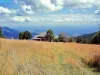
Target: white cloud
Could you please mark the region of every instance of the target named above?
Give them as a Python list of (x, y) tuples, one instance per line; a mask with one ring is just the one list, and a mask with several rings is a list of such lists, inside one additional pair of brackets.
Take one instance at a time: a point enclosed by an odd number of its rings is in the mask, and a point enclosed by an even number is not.
[(80, 25), (85, 24), (83, 25), (87, 24), (85, 25), (89, 24), (87, 25), (96, 24), (100, 24), (100, 16), (98, 15), (97, 15), (89, 14), (91, 15), (87, 14), (89, 15), (83, 14), (85, 15), (79, 14), (67, 14), (63, 15), (59, 14), (60, 15), (54, 14), (56, 15), (48, 15), (42, 16), (38, 15), (28, 16), (17, 16), (9, 17), (11, 16), (6, 17), (2, 17), (1, 15), (0, 20), (1, 25), (2, 23), (5, 24), (3, 23), (7, 24), (5, 23), (10, 23), (18, 25), (24, 25), (22, 26), (27, 25), (52, 25), (50, 26), (59, 25), (67, 25), (65, 24), (69, 25), (73, 25), (71, 24), (76, 25)]
[(33, 10), (37, 11), (35, 10), (40, 11), (40, 10), (48, 12), (53, 11), (57, 11), (62, 9), (63, 8), (63, 4), (62, 0), (57, 1), (59, 0), (57, 0), (56, 3), (52, 3), (51, 0), (20, 0), (22, 1), (18, 0), (17, 2), (21, 5), (25, 5), (23, 4), (27, 5), (31, 5)]
[(55, 15), (41, 16), (18, 16), (12, 17), (12, 20), (16, 22), (29, 22), (33, 24), (41, 24), (45, 25), (46, 24), (57, 25), (61, 24), (59, 25), (66, 24), (76, 24), (74, 25), (79, 24), (96, 24), (100, 23), (100, 17), (99, 19), (100, 16), (92, 15), (93, 14), (88, 15), (76, 14), (69, 14), (65, 15)]
[(0, 8), (0, 14), (15, 14), (17, 12), (15, 10), (2, 7), (1, 5)]
[[(50, 14), (49, 18), (51, 16), (51, 21), (53, 23), (52, 21), (55, 21), (53, 22), (57, 24), (76, 24), (74, 25), (79, 24), (95, 24), (100, 23), (100, 17), (99, 19), (100, 16), (92, 15), (93, 14), (89, 15), (75, 14), (68, 14), (66, 15), (52, 15), (52, 17)], [(49, 19), (49, 20), (50, 20), (50, 19)]]
[(22, 9), (26, 14), (33, 15), (34, 13), (32, 10), (31, 6), (29, 5), (22, 5), (21, 7)]
[(30, 22), (31, 20), (31, 18), (26, 16), (15, 16), (11, 18), (12, 21), (19, 22)]
[(75, 8), (88, 8), (97, 7), (97, 9), (99, 5), (100, 7), (100, 0), (17, 0), (17, 4), (18, 3), (21, 5), (28, 5), (26, 6), (31, 5), (32, 10), (37, 11), (35, 10), (39, 11), (41, 10), (44, 11), (54, 11), (52, 12), (60, 10), (64, 8), (70, 7)]
[[(42, 9), (49, 11), (57, 11), (62, 9), (63, 8), (61, 3), (59, 1), (55, 7), (54, 3), (53, 5), (50, 0), (40, 0), (40, 7), (45, 7)], [(62, 0), (60, 0), (60, 1), (61, 1)]]

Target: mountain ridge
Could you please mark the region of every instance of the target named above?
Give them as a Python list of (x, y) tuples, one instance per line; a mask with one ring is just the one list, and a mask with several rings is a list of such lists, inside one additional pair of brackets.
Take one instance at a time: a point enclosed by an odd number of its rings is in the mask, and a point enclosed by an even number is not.
[(96, 33), (97, 35), (97, 32), (93, 32), (95, 33), (91, 33), (78, 36), (79, 37), (85, 39), (91, 40)]
[[(16, 29), (15, 29), (5, 26), (0, 27), (2, 28), (2, 31), (5, 38), (9, 38), (10, 39), (15, 38), (13, 39), (18, 39), (18, 36), (21, 31), (19, 31)], [(82, 34), (84, 35), (79, 35), (80, 38), (87, 39), (92, 39), (93, 35), (94, 35), (98, 32), (92, 32), (94, 33)], [(38, 34), (41, 33), (41, 31), (40, 33), (37, 29), (37, 31), (35, 30), (34, 29), (32, 33), (31, 31), (33, 37)], [(75, 36), (73, 37), (77, 37), (79, 36)], [(68, 36), (69, 36), (69, 35), (68, 34)]]
[[(18, 38), (20, 31), (14, 29), (9, 27), (4, 26), (0, 27), (2, 28), (2, 32), (4, 37), (10, 39), (14, 38), (12, 39), (18, 39)], [(39, 33), (33, 32), (32, 31), (32, 35), (33, 37)]]

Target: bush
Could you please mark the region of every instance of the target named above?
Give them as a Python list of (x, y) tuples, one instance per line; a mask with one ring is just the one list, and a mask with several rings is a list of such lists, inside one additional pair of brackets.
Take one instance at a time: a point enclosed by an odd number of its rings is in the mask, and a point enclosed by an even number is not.
[(100, 54), (96, 55), (86, 64), (90, 67), (93, 68), (95, 68), (95, 71), (100, 72)]
[(55, 37), (54, 42), (59, 42), (59, 40), (60, 39), (56, 38)]
[(85, 39), (81, 39), (81, 43), (85, 44), (89, 44), (90, 43), (89, 40)]
[(89, 40), (78, 37), (76, 40), (76, 43), (88, 44), (91, 42)]
[(73, 42), (73, 38), (69, 37), (71, 38), (67, 38), (67, 42)]
[(61, 33), (62, 34), (59, 34), (58, 38), (60, 43), (61, 42), (66, 42), (67, 40), (66, 36), (67, 37), (64, 33)]

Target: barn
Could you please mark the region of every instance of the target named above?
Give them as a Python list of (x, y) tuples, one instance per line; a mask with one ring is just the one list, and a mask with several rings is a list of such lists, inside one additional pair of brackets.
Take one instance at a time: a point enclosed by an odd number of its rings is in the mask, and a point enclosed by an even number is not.
[(41, 33), (33, 37), (32, 40), (41, 41), (46, 41), (45, 35), (46, 37), (46, 32), (42, 32), (44, 33)]

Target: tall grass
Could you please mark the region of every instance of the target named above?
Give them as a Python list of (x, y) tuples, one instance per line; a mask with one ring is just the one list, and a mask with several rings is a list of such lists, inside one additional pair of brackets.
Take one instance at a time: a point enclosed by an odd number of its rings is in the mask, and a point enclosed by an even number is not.
[(51, 43), (46, 42), (30, 41), (22, 40), (24, 41), (14, 40), (0, 39), (1, 44), (0, 51), (0, 75), (100, 75), (100, 73), (93, 72), (90, 68), (86, 67), (82, 61), (82, 59), (85, 59), (86, 61), (90, 60), (93, 53), (95, 52), (99, 52), (100, 48), (100, 46), (98, 45), (79, 44), (73, 43), (55, 43), (51, 42)]
[(91, 59), (87, 61), (86, 62), (87, 65), (91, 68), (93, 68), (93, 71), (98, 72), (100, 72), (100, 53), (98, 52), (99, 53), (95, 53), (95, 56), (94, 54), (91, 58), (90, 56)]

